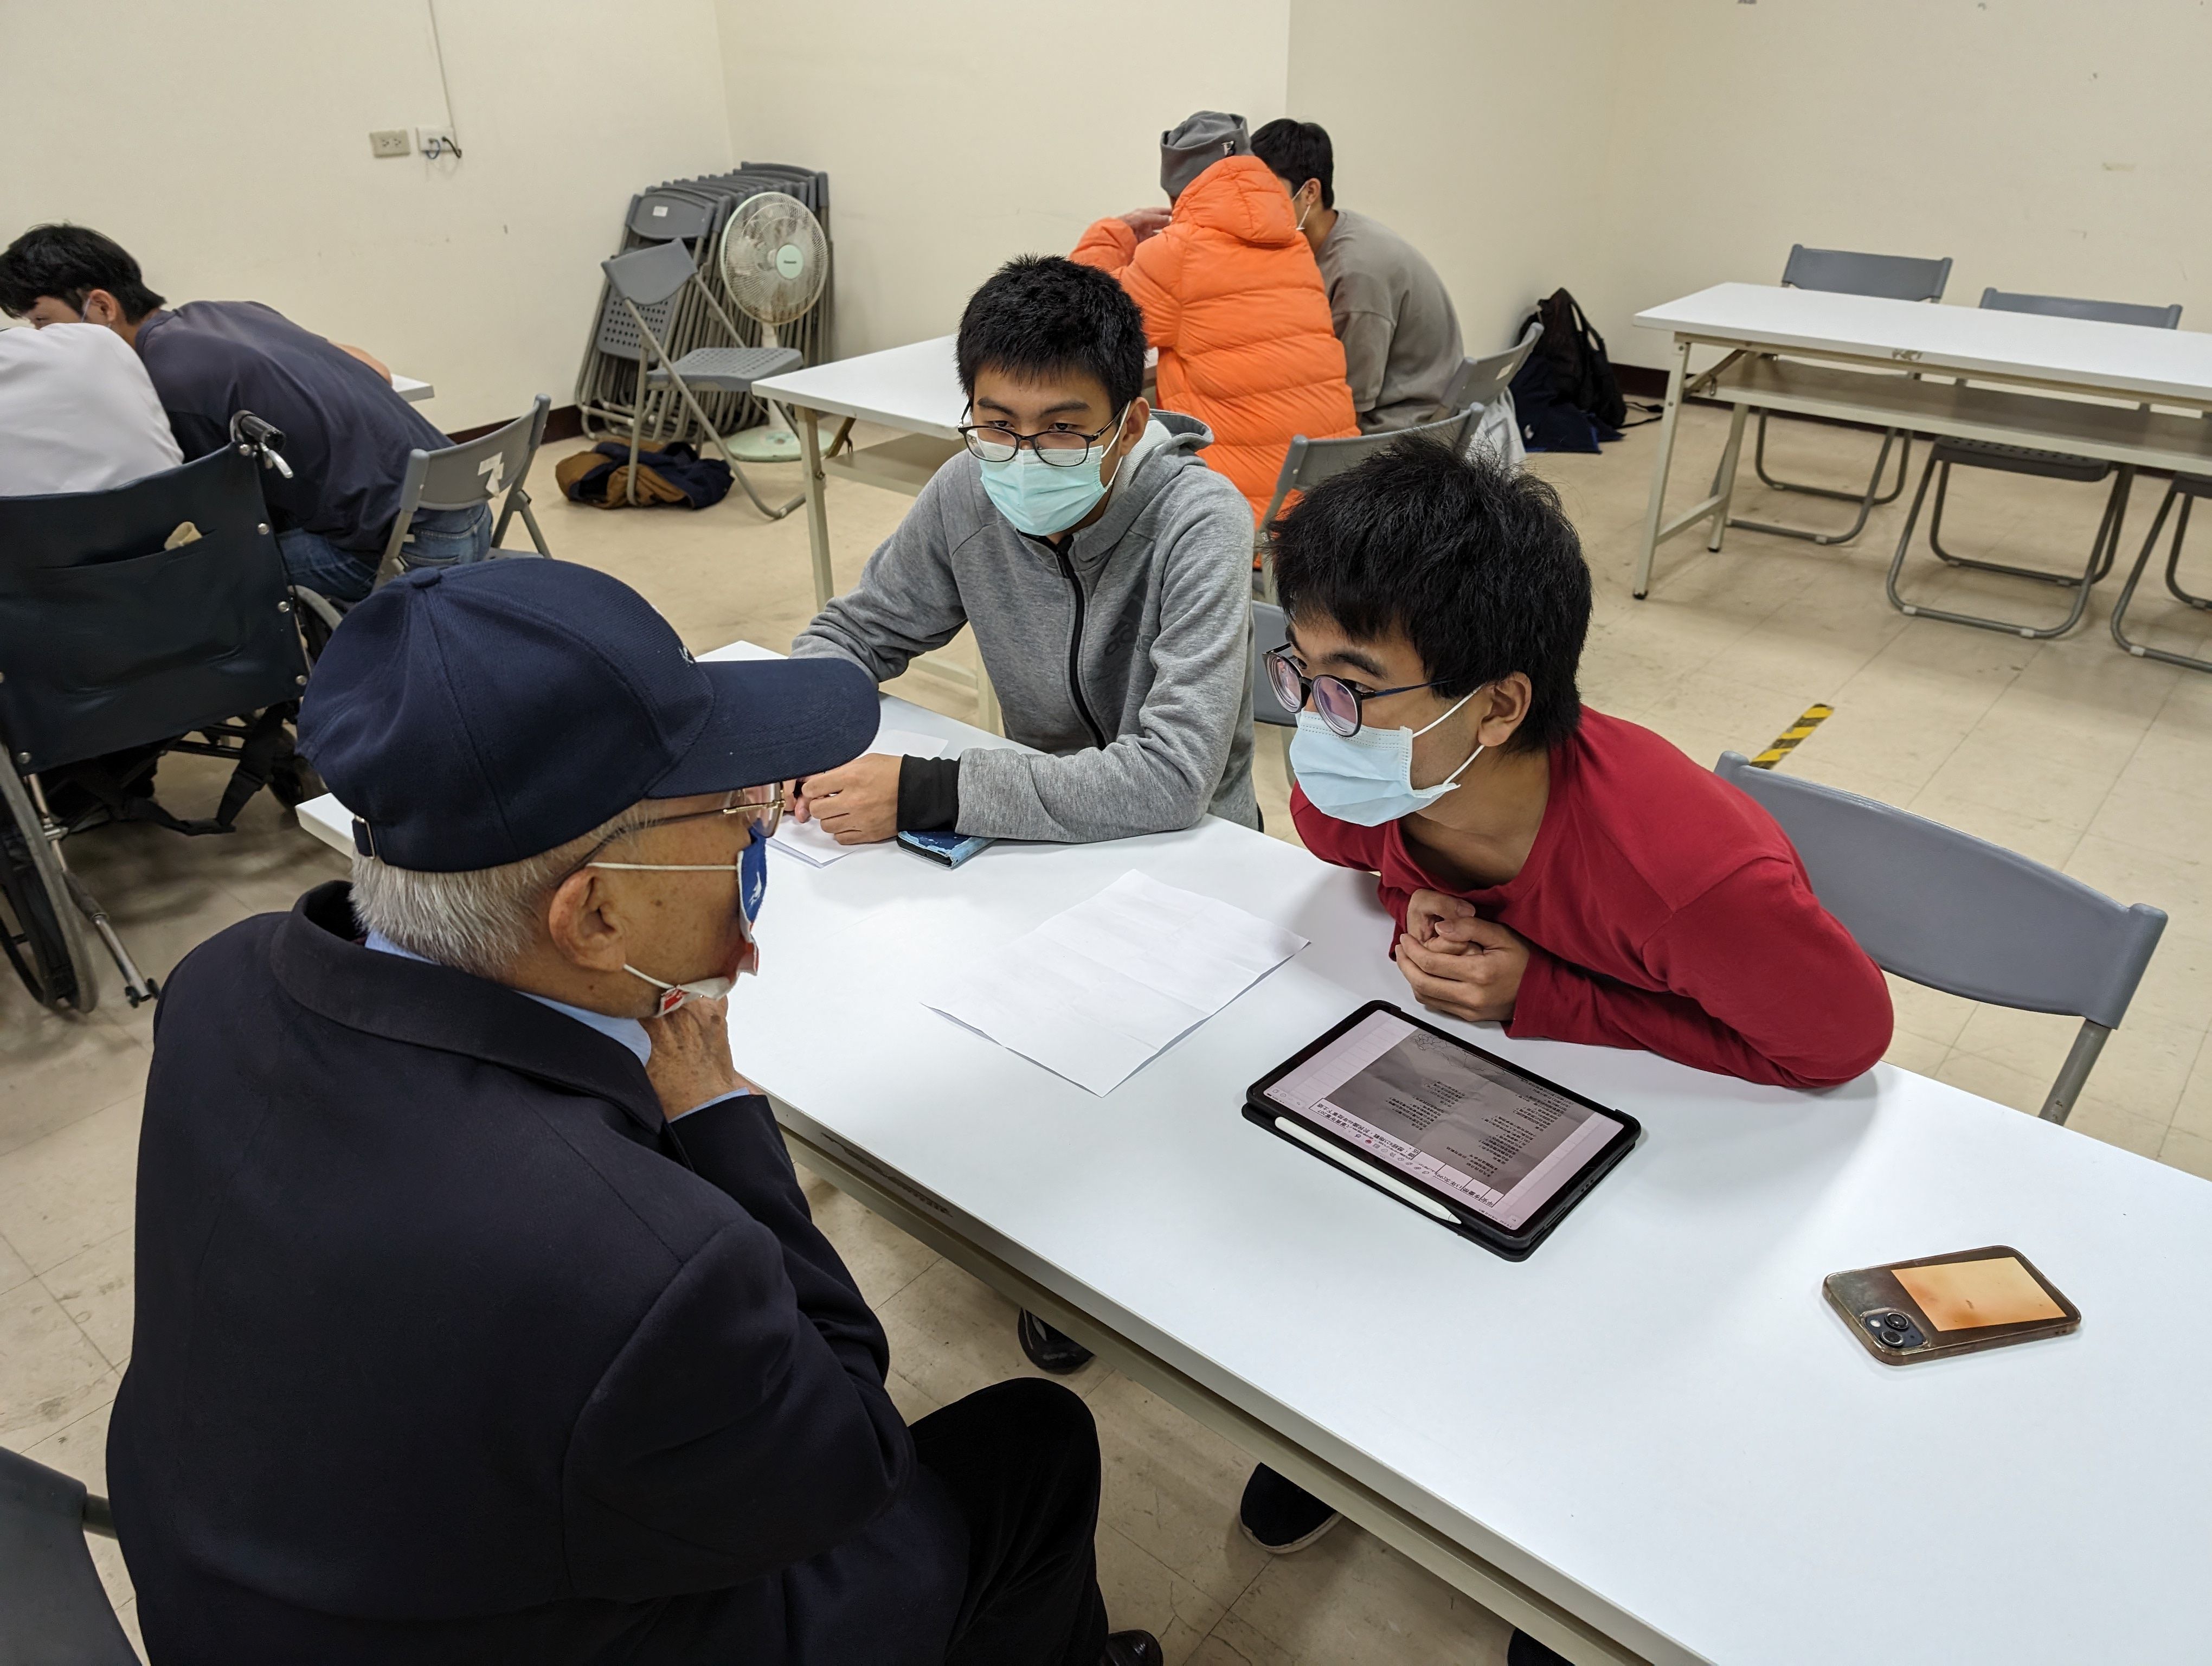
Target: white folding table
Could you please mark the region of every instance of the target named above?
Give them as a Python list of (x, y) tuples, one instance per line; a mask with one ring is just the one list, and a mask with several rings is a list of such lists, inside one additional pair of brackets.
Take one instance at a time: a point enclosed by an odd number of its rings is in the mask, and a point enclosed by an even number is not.
[[(1710, 522), (1709, 550), (1722, 547), (1747, 411), (1773, 410), (2083, 455), (2134, 466), (2206, 473), (2212, 457), (2212, 334), (1729, 282), (1636, 315), (1637, 325), (1672, 333), (1669, 379), (1633, 594), (1648, 594), (1657, 545), (1696, 525)], [(1680, 403), (1697, 395), (1733, 406), (1729, 439), (1710, 493), (1669, 518), (1663, 509)], [(1723, 350), (1718, 362), (1692, 374), (1690, 355), (1699, 346)], [(2189, 413), (2138, 409), (2143, 403)]]
[[(763, 927), (764, 970), (731, 998), (737, 1063), (769, 1091), (799, 1159), (1493, 1610), (1579, 1662), (1762, 1664), (2197, 1663), (2212, 1657), (2212, 1422), (2197, 1410), (2212, 1371), (2212, 1184), (1890, 1066), (1820, 1095), (1750, 1085), (1628, 1051), (1511, 1040), (1492, 1027), (1446, 1026), (1644, 1122), (1645, 1140), (1525, 1263), (1507, 1263), (1243, 1119), (1245, 1086), (1369, 998), (1407, 1001), (1370, 877), (1328, 867), (1299, 849), (1211, 818), (1188, 831), (1083, 847), (997, 844), (956, 871), (880, 845), (818, 870), (776, 854)], [(1311, 945), (1102, 1098), (921, 1006), (933, 981), (1134, 869), (1290, 926)], [(1996, 1243), (2026, 1252), (2085, 1312), (2075, 1335), (1903, 1369), (1877, 1364), (1821, 1299), (1829, 1272)], [(885, 701), (888, 721), (972, 746), (1009, 744), (902, 702)], [(345, 815), (326, 798), (301, 807), (302, 824), (349, 849)]]
[(392, 386), (403, 399), (411, 403), (421, 403), (433, 398), (435, 394), (434, 386), (429, 382), (408, 376), (394, 374), (392, 378)]
[[(957, 429), (967, 404), (957, 374), (953, 337), (946, 336), (798, 370), (755, 382), (754, 393), (787, 405), (799, 419), (805, 465), (809, 536), (817, 611), (836, 593), (824, 496), (827, 475), (836, 475), (915, 497), (961, 445)], [(912, 667), (975, 696), (983, 724), (994, 730), (1001, 725), (995, 694), (979, 660), (975, 668), (940, 656), (924, 655)], [(897, 429), (893, 437), (861, 447), (850, 443), (856, 421)], [(826, 448), (821, 444), (820, 419), (826, 415), (841, 420)]]

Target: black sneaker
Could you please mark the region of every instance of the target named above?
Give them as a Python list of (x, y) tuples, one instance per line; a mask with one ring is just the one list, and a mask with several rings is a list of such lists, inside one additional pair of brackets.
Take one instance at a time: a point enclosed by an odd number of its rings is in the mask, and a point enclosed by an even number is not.
[(1256, 1468), (1249, 1480), (1239, 1508), (1239, 1524), (1245, 1536), (1263, 1549), (1280, 1555), (1307, 1548), (1341, 1519), (1334, 1509), (1264, 1465)]
[(1024, 1310), (1018, 1319), (1018, 1338), (1025, 1357), (1039, 1369), (1055, 1375), (1066, 1375), (1079, 1370), (1094, 1358), (1091, 1351)]
[(1112, 1633), (1109, 1638), (1101, 1661), (1101, 1666), (1164, 1666), (1164, 1654), (1161, 1644), (1150, 1633), (1138, 1629)]
[(1572, 1666), (1565, 1657), (1536, 1639), (1516, 1630), (1511, 1635), (1507, 1656), (1508, 1666)]

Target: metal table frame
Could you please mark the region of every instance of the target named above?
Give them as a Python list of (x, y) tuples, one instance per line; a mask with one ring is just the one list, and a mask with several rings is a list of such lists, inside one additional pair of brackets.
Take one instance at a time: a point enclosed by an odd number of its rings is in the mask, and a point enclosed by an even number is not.
[[(1668, 383), (1632, 591), (1638, 600), (1648, 596), (1658, 545), (1700, 524), (1710, 523), (1709, 551), (1723, 548), (1747, 413), (1755, 409), (2085, 455), (2142, 469), (2202, 473), (2212, 469), (2212, 425), (2202, 418), (2212, 407), (2212, 392), (2178, 388), (2169, 383), (2129, 388), (2110, 376), (2068, 375), (2063, 369), (1945, 361), (1946, 356), (1904, 346), (1882, 353), (1795, 340), (1781, 341), (1725, 328), (1673, 328)], [(1732, 406), (1729, 437), (1708, 493), (1670, 517), (1664, 504), (1682, 400), (1699, 396)], [(2188, 416), (2102, 402), (2129, 396), (2197, 413)], [(1691, 352), (1700, 346), (1722, 350), (1721, 361), (1693, 374)], [(1638, 319), (1650, 327), (1670, 327), (1662, 307)]]

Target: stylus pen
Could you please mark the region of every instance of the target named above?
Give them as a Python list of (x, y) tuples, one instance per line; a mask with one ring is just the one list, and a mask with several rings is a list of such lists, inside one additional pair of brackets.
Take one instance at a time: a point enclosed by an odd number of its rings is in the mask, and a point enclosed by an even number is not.
[(1459, 1225), (1458, 1218), (1448, 1208), (1410, 1186), (1370, 1165), (1361, 1163), (1294, 1122), (1275, 1118), (1273, 1127), (1352, 1172), (1386, 1189), (1404, 1201), (1448, 1224)]

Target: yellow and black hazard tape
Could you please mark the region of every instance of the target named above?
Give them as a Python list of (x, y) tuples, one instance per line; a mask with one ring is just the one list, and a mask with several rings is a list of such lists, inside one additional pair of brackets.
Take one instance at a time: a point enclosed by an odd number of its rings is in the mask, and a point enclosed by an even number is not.
[(1813, 733), (1819, 725), (1832, 714), (1832, 707), (1824, 703), (1814, 703), (1765, 750), (1751, 760), (1753, 768), (1771, 769), (1787, 757), (1795, 748)]

